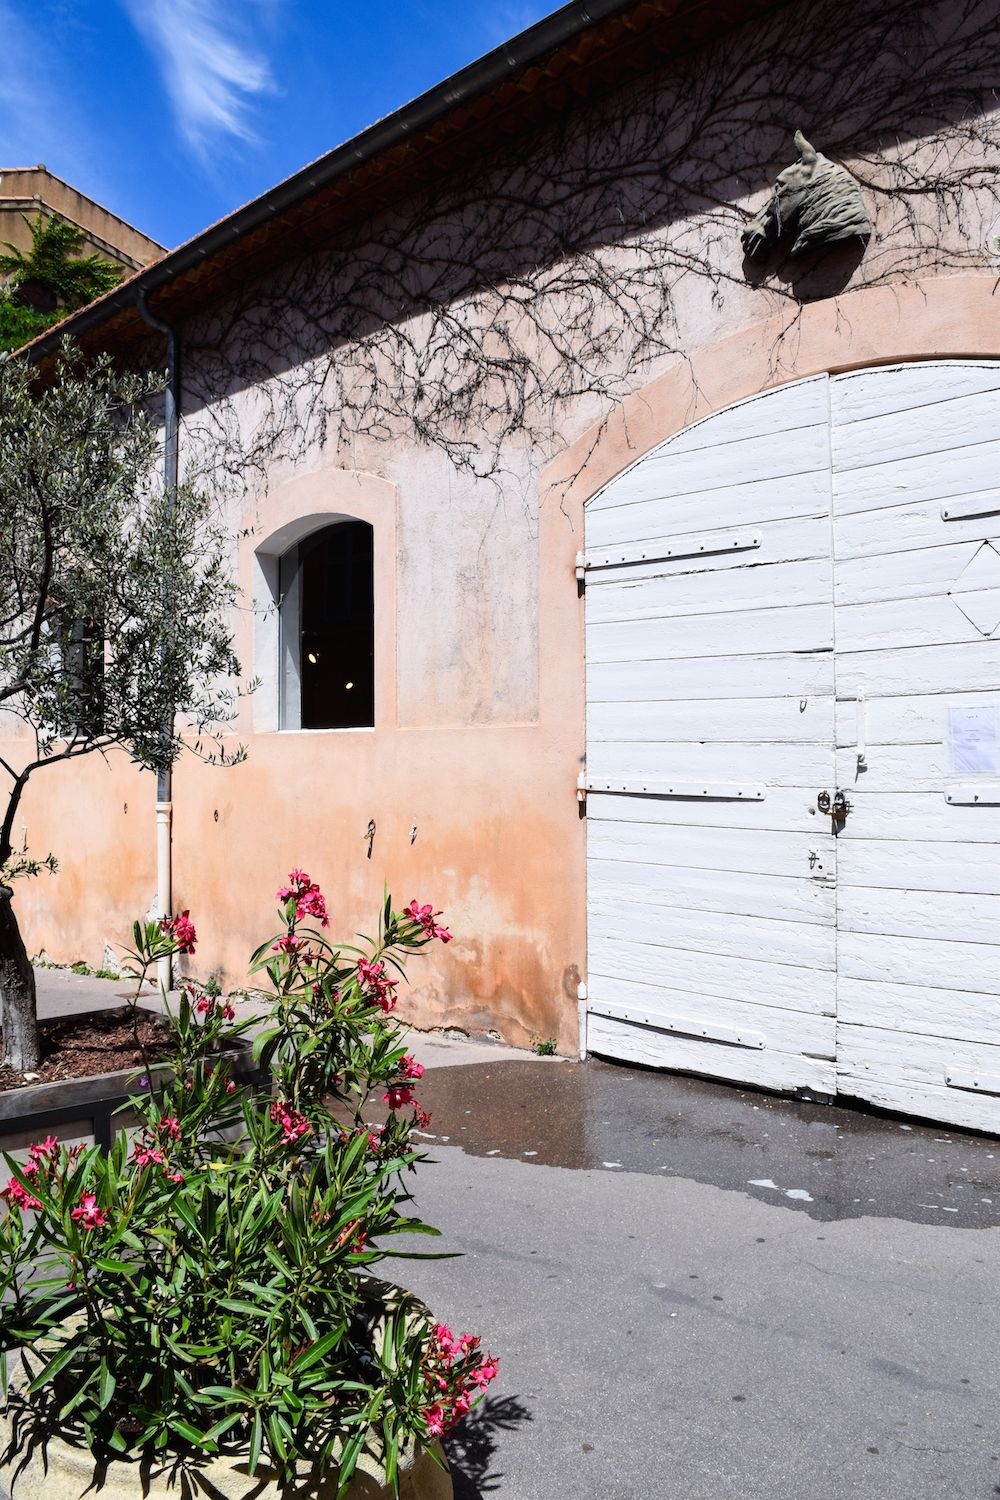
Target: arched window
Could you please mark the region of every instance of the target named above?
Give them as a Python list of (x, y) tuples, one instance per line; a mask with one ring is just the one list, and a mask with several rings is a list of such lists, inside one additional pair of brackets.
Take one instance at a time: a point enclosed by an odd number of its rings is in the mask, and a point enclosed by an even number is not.
[(373, 527), (364, 521), (343, 519), (308, 534), (281, 555), (278, 577), (280, 628), (279, 718), (282, 729), (335, 729), (369, 727), (374, 725), (374, 636)]

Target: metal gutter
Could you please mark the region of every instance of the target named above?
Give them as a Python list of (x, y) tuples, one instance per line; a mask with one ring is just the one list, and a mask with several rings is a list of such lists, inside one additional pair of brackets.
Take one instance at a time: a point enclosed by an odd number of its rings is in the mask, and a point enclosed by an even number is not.
[(32, 361), (52, 354), (64, 337), (82, 334), (135, 305), (137, 293), (150, 294), (268, 221), (273, 216), (443, 118), (457, 106), (521, 73), (595, 24), (634, 7), (635, 0), (574, 0), (376, 123), (140, 271), (101, 298), (63, 320), (24, 347)]

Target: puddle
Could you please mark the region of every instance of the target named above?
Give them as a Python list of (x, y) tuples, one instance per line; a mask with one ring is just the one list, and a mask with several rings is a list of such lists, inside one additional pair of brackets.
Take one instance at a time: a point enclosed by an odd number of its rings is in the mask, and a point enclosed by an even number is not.
[(537, 1165), (605, 1172), (675, 1176), (738, 1191), (815, 1219), (890, 1217), (951, 1227), (984, 1228), (1000, 1224), (1000, 1159), (995, 1140), (957, 1133), (942, 1138), (939, 1127), (906, 1124), (853, 1110), (777, 1098), (701, 1080), (593, 1060), (545, 1065), (517, 1060), (428, 1069), (420, 1085), (420, 1102), (433, 1113), (430, 1133), (474, 1156), (520, 1160), (527, 1169)]

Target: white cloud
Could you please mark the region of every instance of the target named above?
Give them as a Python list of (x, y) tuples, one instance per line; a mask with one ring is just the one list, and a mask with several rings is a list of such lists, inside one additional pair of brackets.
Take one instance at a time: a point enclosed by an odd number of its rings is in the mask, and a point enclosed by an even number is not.
[(267, 59), (246, 40), (218, 0), (122, 0), (124, 7), (157, 60), (183, 138), (198, 155), (205, 156), (212, 146), (228, 140), (251, 142), (257, 138), (250, 121), (254, 100), (275, 88)]
[(89, 121), (81, 114), (72, 76), (52, 51), (44, 27), (30, 25), (25, 16), (5, 0), (0, 0), (0, 34), (3, 50), (0, 72), (0, 168), (27, 167), (43, 161), (53, 172), (99, 198), (108, 194), (100, 164), (103, 158)]

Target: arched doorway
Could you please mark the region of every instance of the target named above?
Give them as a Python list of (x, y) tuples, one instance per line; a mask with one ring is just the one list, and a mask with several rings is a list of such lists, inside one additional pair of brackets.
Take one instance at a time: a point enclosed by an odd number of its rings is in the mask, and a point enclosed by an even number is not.
[(932, 361), (807, 378), (732, 406), (675, 435), (607, 484), (586, 506), (589, 1043), (591, 1051), (773, 1088), (846, 1095), (956, 1123), (1000, 1129), (1000, 488), (1000, 362)]

